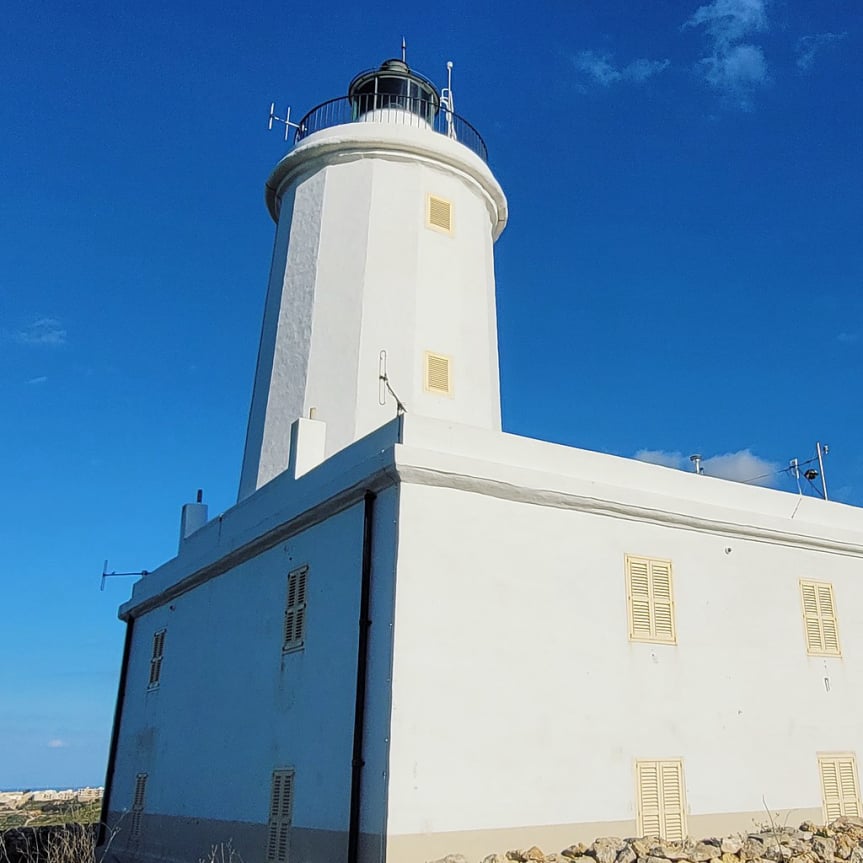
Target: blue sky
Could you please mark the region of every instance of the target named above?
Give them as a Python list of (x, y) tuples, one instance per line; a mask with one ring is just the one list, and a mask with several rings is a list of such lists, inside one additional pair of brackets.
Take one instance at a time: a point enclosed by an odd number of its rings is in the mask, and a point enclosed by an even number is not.
[[(828, 441), (831, 497), (863, 506), (861, 371), (863, 367), (862, 150), (863, 12), (859, 3), (766, 0), (440, 3), (329, 4), (149, 2), (10, 2), (0, 32), (0, 428), (5, 493), (0, 500), (5, 602), (0, 637), (0, 787), (102, 783), (123, 635), (115, 610), (132, 585), (118, 578), (98, 592), (102, 561), (119, 570), (153, 569), (176, 551), (179, 509), (201, 486), (214, 514), (235, 500), (273, 233), (263, 202), (263, 182), (286, 146), (265, 124), (270, 101), (300, 113), (343, 93), (353, 74), (397, 53), (404, 33), (411, 65), (440, 83), (452, 58), (457, 110), (480, 130), (510, 203), (511, 221), (496, 248), (504, 426), (509, 431), (603, 451), (688, 466), (688, 453), (703, 452), (710, 470), (745, 480), (812, 456), (816, 439)], [(767, 479), (791, 491), (787, 475)]]

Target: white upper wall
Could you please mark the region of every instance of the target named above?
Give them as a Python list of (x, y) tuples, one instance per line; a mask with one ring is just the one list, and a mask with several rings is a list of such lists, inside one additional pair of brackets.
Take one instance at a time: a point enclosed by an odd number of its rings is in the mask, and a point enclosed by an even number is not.
[[(820, 808), (817, 752), (854, 751), (863, 759), (863, 735), (857, 719), (863, 711), (863, 513), (859, 509), (507, 435), (496, 435), (408, 416), (396, 455), (400, 487), (389, 821), (390, 835), (635, 820), (635, 759), (683, 759), (689, 814), (758, 813), (764, 797), (772, 810)], [(624, 560), (626, 553), (672, 560), (677, 638), (675, 646), (629, 640)], [(840, 658), (807, 655), (799, 588), (800, 578), (833, 583), (843, 651)]]
[[(326, 453), (334, 453), (391, 419), (396, 409), (392, 396), (383, 394), (380, 381), (380, 351), (386, 351), (386, 368), (392, 387), (410, 411), (499, 431), (500, 406), (492, 244), (506, 222), (506, 201), (486, 163), (464, 146), (431, 130), (379, 123), (354, 123), (312, 134), (281, 161), (268, 182), (270, 209), (279, 217), (240, 488), (241, 499), (286, 468), (289, 424), (312, 411), (327, 424)], [(425, 388), (425, 352), (451, 358), (452, 393), (436, 395)], [(428, 195), (443, 199), (451, 204), (452, 228), (450, 234), (427, 225)]]

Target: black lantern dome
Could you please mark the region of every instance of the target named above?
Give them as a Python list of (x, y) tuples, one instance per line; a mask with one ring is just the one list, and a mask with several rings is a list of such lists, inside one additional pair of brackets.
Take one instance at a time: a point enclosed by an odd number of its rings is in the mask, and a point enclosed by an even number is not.
[(404, 61), (399, 59), (386, 60), (378, 69), (361, 73), (352, 80), (348, 89), (348, 96), (356, 119), (371, 112), (393, 110), (408, 111), (431, 124), (440, 108), (440, 95), (436, 87), (428, 79), (412, 71)]

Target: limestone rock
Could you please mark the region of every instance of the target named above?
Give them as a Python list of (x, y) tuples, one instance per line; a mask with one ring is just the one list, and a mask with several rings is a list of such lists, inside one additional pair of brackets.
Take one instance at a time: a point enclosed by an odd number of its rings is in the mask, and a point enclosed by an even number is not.
[(627, 842), (622, 849), (618, 853), (615, 859), (615, 863), (636, 863), (637, 858), (637, 854)]
[(617, 837), (604, 837), (596, 839), (592, 845), (587, 849), (587, 853), (598, 861), (598, 863), (615, 863), (618, 853), (627, 845), (624, 841)]
[(468, 863), (468, 860), (461, 854), (450, 854), (431, 863)]
[(504, 855), (495, 853), (487, 856), (482, 860), (482, 863), (507, 863), (507, 859)]
[(695, 847), (690, 851), (688, 859), (696, 863), (706, 863), (706, 861), (715, 859), (721, 856), (721, 849), (715, 845), (702, 842), (698, 842)]
[(720, 849), (723, 854), (737, 855), (741, 849), (743, 843), (739, 836), (733, 836), (731, 837), (725, 837), (721, 840)]
[(561, 855), (570, 859), (575, 859), (584, 855), (588, 848), (582, 843), (577, 843), (562, 850)]
[(836, 841), (831, 838), (825, 837), (821, 835), (815, 835), (811, 842), (812, 849), (818, 857), (824, 863), (833, 863), (836, 850)]

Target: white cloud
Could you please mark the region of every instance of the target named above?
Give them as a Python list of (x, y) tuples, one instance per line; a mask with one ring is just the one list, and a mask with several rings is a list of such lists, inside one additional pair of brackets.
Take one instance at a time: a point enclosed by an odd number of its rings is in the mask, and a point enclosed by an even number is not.
[(845, 344), (857, 342), (860, 334), (857, 332), (847, 332), (843, 331), (838, 334), (836, 338), (840, 343), (845, 343)]
[(22, 344), (33, 345), (49, 345), (54, 346), (65, 345), (67, 341), (67, 332), (58, 319), (45, 317), (39, 319), (15, 334), (15, 340)]
[(45, 383), (48, 379), (47, 376), (38, 376), (27, 380), (27, 385), (37, 385)]
[[(704, 475), (741, 482), (769, 487), (776, 487), (778, 478), (782, 468), (779, 464), (756, 456), (748, 448), (740, 451), (703, 458), (702, 465)], [(693, 471), (693, 466), (689, 456), (677, 451), (672, 452), (657, 450), (639, 450), (634, 456), (638, 460), (681, 470)]]
[(682, 28), (703, 28), (708, 37), (711, 52), (699, 61), (699, 66), (708, 83), (718, 91), (733, 98), (742, 108), (751, 107), (750, 97), (753, 90), (769, 81), (767, 65), (763, 51), (759, 46), (743, 40), (751, 35), (768, 29), (765, 0), (715, 0), (710, 4), (699, 7)]
[(768, 25), (764, 0), (715, 0), (708, 5), (699, 7), (690, 19), (685, 23), (683, 27), (696, 27), (703, 26), (712, 39), (717, 48), (727, 47), (739, 41), (751, 32), (767, 30)]
[(720, 54), (705, 58), (701, 62), (705, 72), (705, 77), (711, 85), (718, 89), (744, 97), (753, 86), (767, 82), (767, 68), (762, 50), (757, 46), (749, 44), (738, 44)]
[(817, 34), (803, 37), (798, 40), (796, 48), (797, 54), (797, 65), (800, 70), (805, 72), (809, 70), (813, 63), (816, 55), (822, 48), (835, 42), (843, 39), (847, 36), (847, 32), (837, 33), (829, 33)]
[(679, 452), (669, 452), (658, 450), (648, 450), (644, 449), (636, 452), (634, 457), (638, 460), (658, 465), (679, 469), (684, 469), (689, 459)]
[(615, 66), (610, 55), (600, 55), (590, 51), (582, 51), (573, 58), (574, 65), (578, 71), (583, 73), (595, 83), (604, 86), (623, 81), (640, 83), (661, 72), (670, 65), (669, 59), (658, 61), (640, 58), (624, 66)]
[(48, 741), (47, 744), (48, 748), (56, 749), (68, 747), (68, 743), (60, 738), (55, 738)]

